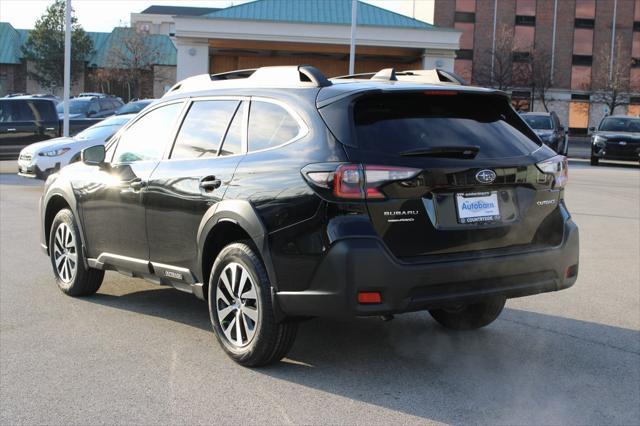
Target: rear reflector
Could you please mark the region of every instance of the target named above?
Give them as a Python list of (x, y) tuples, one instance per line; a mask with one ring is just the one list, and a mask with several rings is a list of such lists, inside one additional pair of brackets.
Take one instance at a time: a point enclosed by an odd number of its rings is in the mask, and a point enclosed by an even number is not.
[(358, 303), (363, 304), (377, 304), (381, 303), (381, 296), (380, 292), (359, 292), (358, 295)]
[(577, 275), (578, 271), (578, 266), (579, 265), (575, 264), (571, 266), (570, 266), (566, 269), (565, 278), (571, 278)]

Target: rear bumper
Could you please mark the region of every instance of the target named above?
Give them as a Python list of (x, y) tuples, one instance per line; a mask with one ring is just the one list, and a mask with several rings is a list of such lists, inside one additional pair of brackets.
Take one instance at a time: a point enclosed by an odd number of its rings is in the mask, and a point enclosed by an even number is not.
[[(388, 252), (381, 241), (375, 238), (354, 238), (338, 241), (331, 248), (320, 265), (308, 290), (297, 292), (276, 292), (276, 298), (280, 309), (285, 315), (306, 316), (343, 317), (382, 315), (429, 309), (435, 307), (461, 303), (497, 296), (512, 298), (565, 289), (573, 285), (577, 278), (579, 242), (577, 225), (568, 219), (565, 223), (563, 243), (557, 247), (530, 252), (462, 260), (414, 264), (401, 263)], [(376, 291), (382, 294), (382, 304), (357, 304), (357, 294), (362, 291)], [(573, 267), (572, 273), (567, 276), (568, 267)]]

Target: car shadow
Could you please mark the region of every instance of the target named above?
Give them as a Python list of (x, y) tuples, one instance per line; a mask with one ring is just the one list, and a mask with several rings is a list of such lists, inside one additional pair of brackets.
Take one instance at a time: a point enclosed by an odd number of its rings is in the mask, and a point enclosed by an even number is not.
[[(256, 369), (259, 374), (380, 407), (405, 413), (418, 418), (449, 423), (633, 423), (640, 415), (637, 403), (640, 398), (637, 385), (640, 375), (639, 368), (630, 371), (623, 366), (640, 365), (640, 331), (508, 308), (496, 322), (487, 328), (471, 332), (451, 332), (439, 326), (425, 313), (402, 314), (392, 321), (384, 322), (376, 318), (357, 319), (346, 321), (315, 319), (301, 323), (297, 339), (287, 358), (272, 366)], [(211, 331), (206, 304), (191, 295), (167, 288), (131, 292), (118, 296), (98, 293), (85, 301), (170, 320)]]

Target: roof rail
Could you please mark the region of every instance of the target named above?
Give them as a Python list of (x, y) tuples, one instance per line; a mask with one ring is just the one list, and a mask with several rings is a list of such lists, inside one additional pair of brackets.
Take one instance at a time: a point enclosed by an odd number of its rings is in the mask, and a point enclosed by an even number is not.
[(417, 70), (397, 71), (393, 68), (387, 68), (375, 73), (362, 73), (339, 76), (331, 79), (368, 79), (382, 81), (410, 81), (420, 83), (440, 83), (440, 82), (464, 85), (468, 84), (463, 78), (452, 72), (444, 70), (439, 68), (426, 70)]
[(324, 76), (321, 71), (312, 66), (306, 65), (299, 66), (270, 66), (253, 69), (240, 70), (210, 75), (206, 74), (199, 75), (187, 78), (179, 82), (170, 89), (166, 94), (172, 94), (177, 92), (186, 91), (205, 90), (226, 83), (231, 84), (235, 82), (234, 86), (237, 87), (238, 81), (245, 81), (249, 84), (261, 87), (324, 87), (332, 85), (331, 81)]

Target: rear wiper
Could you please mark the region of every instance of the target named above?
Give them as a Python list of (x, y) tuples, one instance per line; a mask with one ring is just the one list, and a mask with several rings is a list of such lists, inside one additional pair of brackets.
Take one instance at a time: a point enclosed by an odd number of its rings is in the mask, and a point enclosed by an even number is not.
[(478, 153), (480, 149), (478, 146), (472, 145), (468, 145), (466, 146), (441, 146), (422, 148), (400, 152), (401, 156), (417, 156), (433, 157), (454, 158), (473, 159)]

